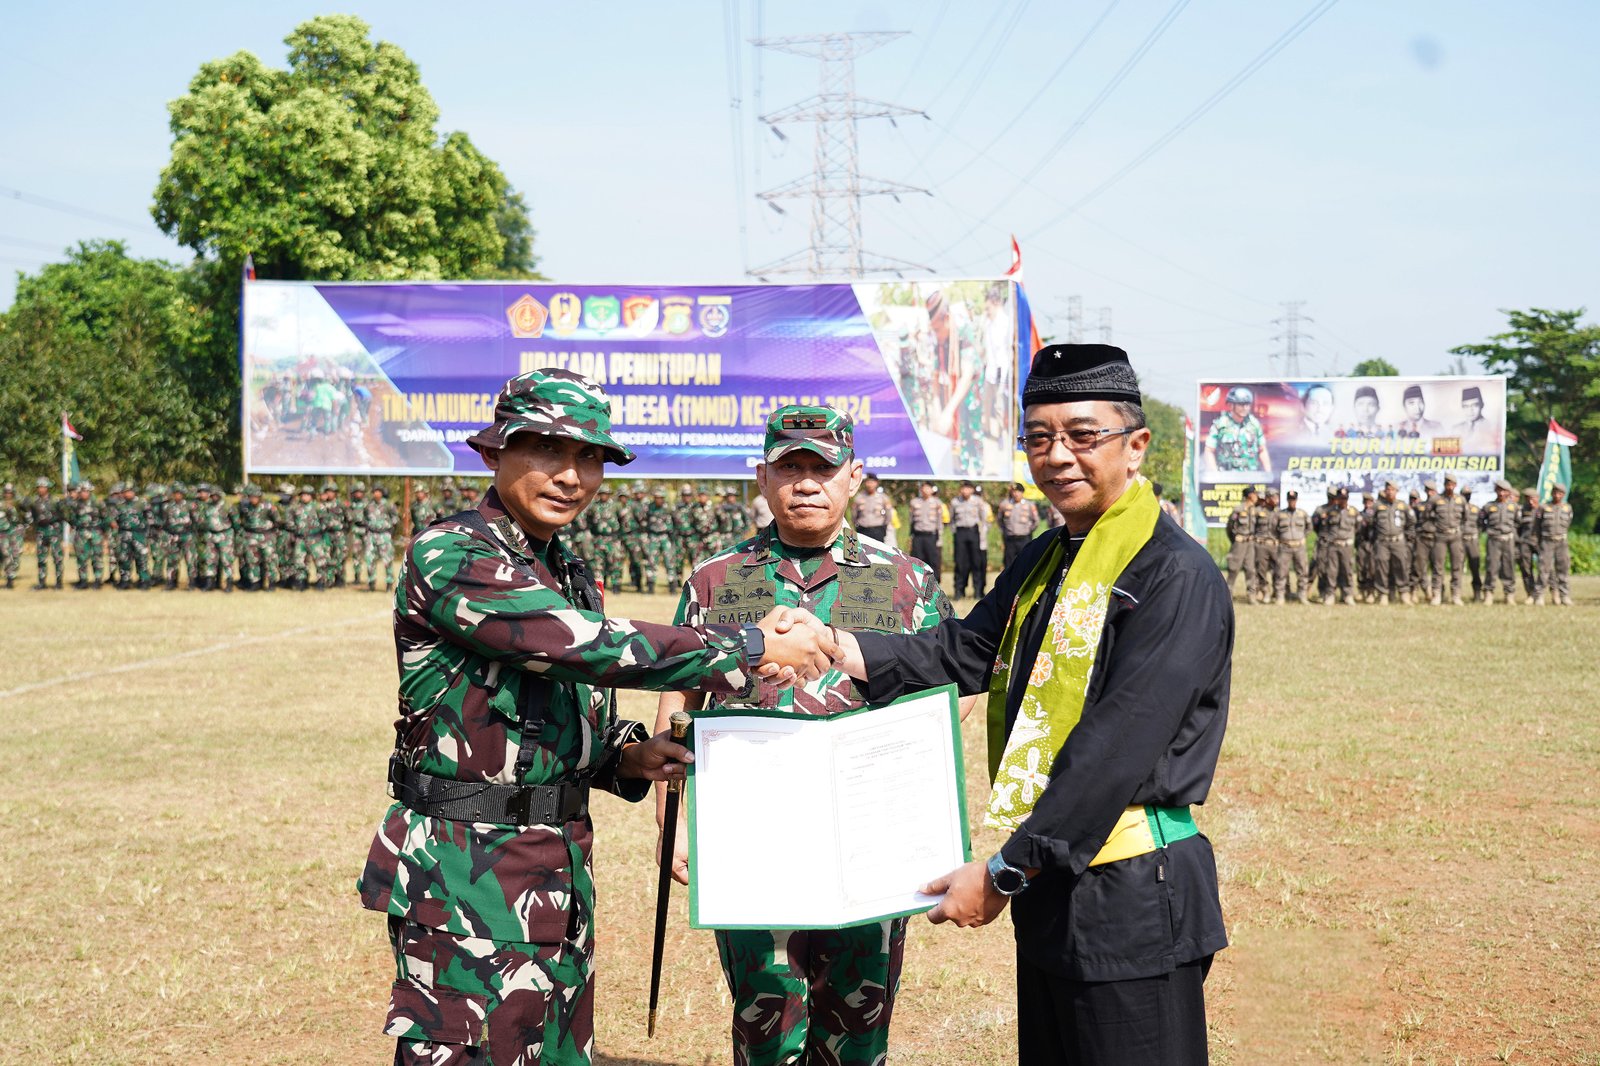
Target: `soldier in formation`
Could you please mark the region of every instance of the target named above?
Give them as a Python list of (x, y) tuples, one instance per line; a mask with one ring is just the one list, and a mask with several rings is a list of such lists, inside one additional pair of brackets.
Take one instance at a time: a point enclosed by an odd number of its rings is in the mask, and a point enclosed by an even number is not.
[(244, 498), (239, 509), (239, 516), (244, 548), (241, 558), (241, 576), (243, 588), (264, 591), (277, 586), (280, 581), (280, 561), (278, 532), (283, 517), (277, 504), (264, 496), (261, 487), (248, 483), (244, 488)]
[(911, 500), (909, 507), (911, 534), (910, 555), (925, 562), (934, 573), (936, 582), (942, 579), (941, 537), (945, 516), (944, 505), (938, 494), (938, 486), (931, 481), (924, 481), (919, 487), (919, 495)]
[(1007, 566), (1021, 553), (1033, 536), (1039, 522), (1039, 511), (1037, 506), (1025, 496), (1025, 487), (1020, 483), (1014, 483), (1007, 498), (998, 507), (998, 520), (1003, 542), (1003, 558), (1002, 567)]
[(37, 555), (38, 576), (35, 589), (47, 588), (52, 570), (54, 587), (60, 589), (64, 584), (62, 539), (64, 522), (62, 501), (54, 500), (50, 493), (51, 481), (41, 476), (36, 482), (34, 496), (29, 499), (24, 511), (28, 523), (34, 530)]
[(197, 487), (197, 520), (199, 543), (200, 588), (207, 590), (221, 589), (229, 593), (233, 592), (235, 565), (235, 516), (224, 495), (210, 485), (202, 484)]
[(110, 516), (105, 507), (94, 497), (92, 483), (85, 481), (77, 484), (70, 494), (63, 512), (73, 532), (73, 550), (77, 573), (76, 588), (103, 587), (105, 575), (105, 546), (110, 527)]
[(1510, 483), (1502, 479), (1495, 482), (1496, 497), (1479, 511), (1478, 524), (1485, 536), (1485, 557), (1486, 565), (1483, 584), (1483, 603), (1494, 603), (1496, 581), (1500, 582), (1505, 604), (1516, 603), (1516, 545), (1518, 530), (1518, 520), (1514, 489)]
[(1386, 484), (1373, 510), (1372, 527), (1376, 575), (1377, 603), (1412, 602), (1412, 585), (1410, 567), (1412, 555), (1409, 540), (1414, 534), (1417, 514), (1409, 504), (1398, 499), (1398, 486), (1392, 480)]
[(368, 499), (364, 501), (360, 512), (361, 560), (359, 575), (366, 583), (369, 591), (376, 591), (377, 576), (381, 567), (384, 578), (384, 592), (393, 589), (394, 573), (394, 535), (399, 523), (398, 509), (388, 499), (383, 486), (374, 486)]
[(680, 580), (677, 545), (673, 533), (673, 511), (667, 506), (665, 490), (658, 486), (652, 491), (650, 504), (645, 514), (644, 524), (646, 538), (647, 582), (648, 592), (656, 592), (658, 567), (663, 574), (669, 592), (677, 592)]
[(611, 486), (603, 483), (599, 488), (596, 501), (589, 509), (590, 518), (589, 529), (593, 536), (593, 555), (589, 558), (604, 589), (620, 592), (626, 565), (626, 551), (621, 539), (623, 523), (622, 511), (614, 500)]
[(1276, 571), (1277, 543), (1275, 528), (1275, 516), (1279, 499), (1277, 489), (1269, 487), (1259, 502), (1256, 510), (1253, 536), (1256, 556), (1256, 603), (1272, 603), (1277, 595)]
[(1570, 556), (1568, 540), (1573, 511), (1571, 505), (1566, 502), (1566, 489), (1557, 483), (1552, 489), (1550, 502), (1539, 505), (1536, 520), (1539, 568), (1542, 587), (1535, 597), (1535, 605), (1545, 605), (1544, 590), (1549, 592), (1551, 605), (1572, 607), (1570, 588)]
[[(1304, 601), (1308, 592), (1306, 542), (1311, 529), (1309, 513), (1298, 509), (1298, 491), (1290, 490), (1285, 497), (1285, 508), (1273, 512), (1273, 538), (1276, 544), (1276, 563), (1275, 574), (1276, 590), (1274, 602), (1281, 604), (1288, 598)], [(1290, 591), (1290, 575), (1294, 577), (1294, 591)]]
[(1376, 495), (1366, 492), (1363, 496), (1359, 528), (1357, 536), (1357, 560), (1358, 590), (1362, 602), (1374, 603), (1378, 601), (1376, 546)]
[(1349, 606), (1356, 605), (1356, 564), (1355, 543), (1360, 530), (1361, 513), (1349, 504), (1348, 489), (1341, 487), (1336, 490), (1333, 504), (1324, 513), (1323, 528), (1318, 538), (1319, 548), (1325, 538), (1327, 545), (1323, 553), (1323, 604), (1331, 607), (1338, 600)]
[(1254, 532), (1258, 492), (1254, 486), (1249, 486), (1244, 491), (1241, 501), (1230, 513), (1224, 528), (1230, 545), (1226, 561), (1228, 587), (1231, 593), (1241, 572), (1245, 575), (1245, 589), (1247, 602), (1255, 602), (1257, 588)]
[(1481, 571), (1481, 552), (1479, 540), (1481, 508), (1472, 503), (1470, 487), (1462, 487), (1460, 494), (1464, 514), (1462, 526), (1461, 547), (1467, 570), (1470, 574), (1473, 602), (1480, 602), (1483, 597), (1483, 583)]
[(6, 482), (0, 490), (0, 574), (4, 577), (6, 589), (13, 588), (20, 564), (25, 532), (23, 516), (16, 503), (15, 488), (12, 482)]
[(1443, 491), (1432, 496), (1428, 504), (1428, 519), (1433, 541), (1431, 548), (1431, 557), (1434, 574), (1431, 589), (1431, 602), (1435, 605), (1442, 603), (1445, 593), (1445, 577), (1447, 569), (1449, 574), (1449, 601), (1456, 606), (1462, 604), (1460, 589), (1464, 560), (1462, 538), (1465, 521), (1465, 506), (1455, 491), (1456, 481), (1453, 476), (1445, 475)]

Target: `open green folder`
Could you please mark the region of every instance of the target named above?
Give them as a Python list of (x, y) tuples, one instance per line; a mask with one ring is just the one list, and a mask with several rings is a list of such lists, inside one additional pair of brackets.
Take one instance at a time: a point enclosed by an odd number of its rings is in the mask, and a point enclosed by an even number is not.
[(696, 755), (688, 776), (691, 925), (696, 928), (832, 929), (927, 911), (938, 899), (917, 892), (918, 887), (970, 860), (960, 728), (953, 686), (908, 695), (891, 703), (825, 717), (758, 709), (727, 709), (697, 712), (688, 740)]

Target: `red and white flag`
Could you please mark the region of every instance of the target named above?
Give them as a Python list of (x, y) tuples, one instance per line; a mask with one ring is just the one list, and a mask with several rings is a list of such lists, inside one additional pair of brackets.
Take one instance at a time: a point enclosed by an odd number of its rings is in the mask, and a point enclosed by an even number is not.
[(69, 421), (67, 413), (64, 412), (61, 421), (61, 431), (63, 435), (73, 440), (80, 441), (84, 439), (73, 427)]
[(1005, 276), (1016, 277), (1019, 283), (1022, 279), (1022, 257), (1017, 239), (1012, 234), (1011, 239), (1011, 251), (1012, 259), (1010, 267), (1005, 271)]
[(1547, 441), (1566, 447), (1574, 447), (1578, 443), (1576, 435), (1560, 426), (1552, 417), (1549, 421)]

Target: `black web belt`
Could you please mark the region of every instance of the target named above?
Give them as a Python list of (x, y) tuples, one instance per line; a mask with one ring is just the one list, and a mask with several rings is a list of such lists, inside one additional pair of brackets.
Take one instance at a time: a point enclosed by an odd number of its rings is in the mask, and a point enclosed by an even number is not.
[(462, 781), (440, 777), (411, 769), (391, 759), (389, 776), (392, 797), (418, 814), (450, 820), (515, 825), (558, 825), (585, 818), (588, 813), (589, 784), (585, 783), (563, 782), (552, 785), (514, 785)]

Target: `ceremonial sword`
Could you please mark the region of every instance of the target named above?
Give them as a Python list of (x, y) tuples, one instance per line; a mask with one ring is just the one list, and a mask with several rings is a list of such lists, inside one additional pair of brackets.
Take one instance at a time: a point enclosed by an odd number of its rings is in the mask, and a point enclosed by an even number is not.
[[(653, 1038), (656, 1024), (667, 913), (675, 848), (678, 813), (682, 781), (669, 780), (666, 787), (662, 838), (659, 857), (658, 887), (648, 1009), (648, 1036)], [(675, 711), (670, 715), (671, 734), (674, 741), (681, 744), (685, 738), (692, 721), (691, 716), (683, 711)]]

